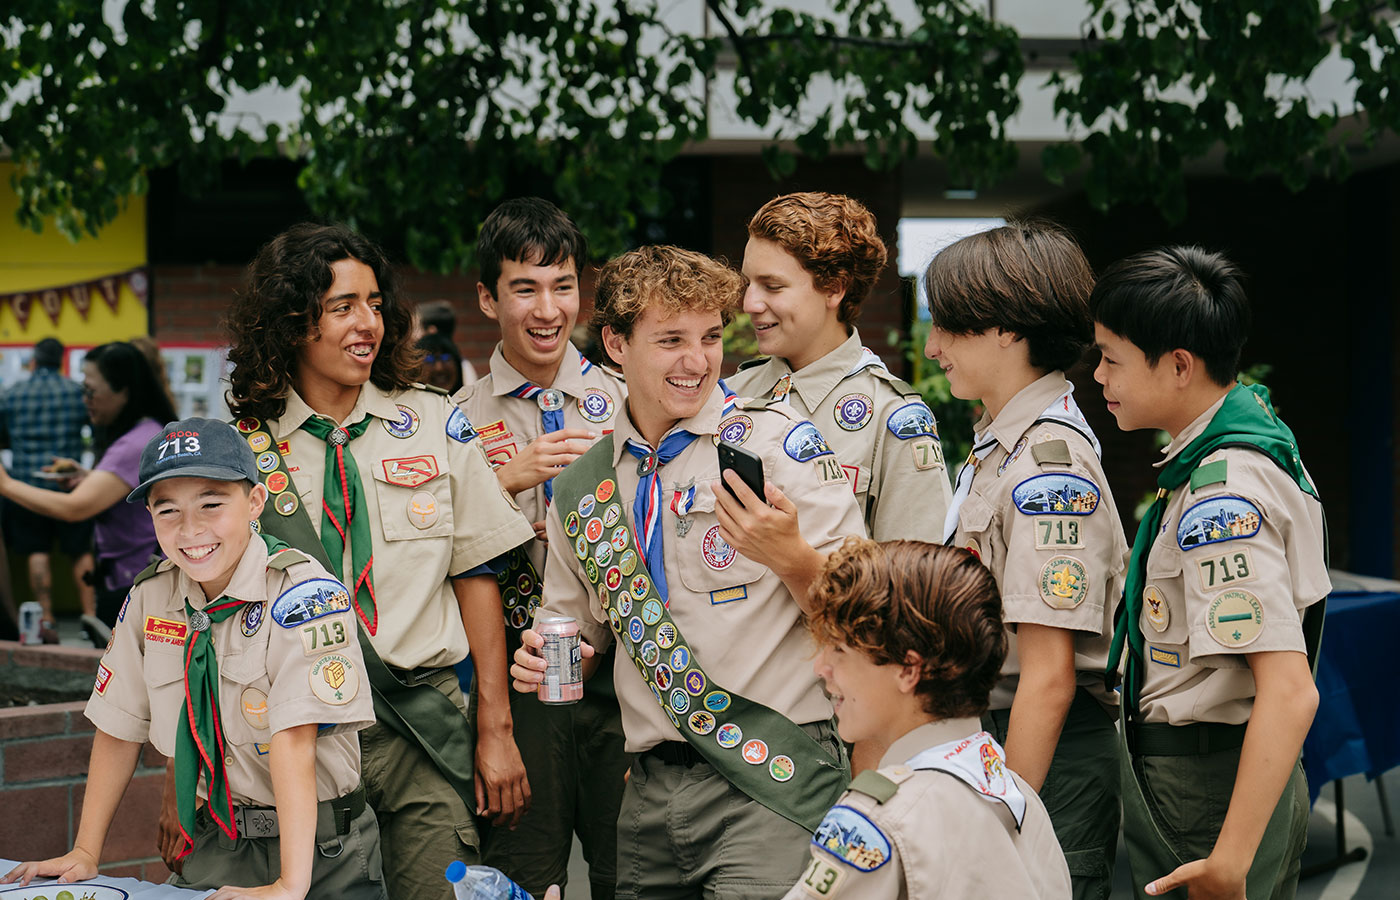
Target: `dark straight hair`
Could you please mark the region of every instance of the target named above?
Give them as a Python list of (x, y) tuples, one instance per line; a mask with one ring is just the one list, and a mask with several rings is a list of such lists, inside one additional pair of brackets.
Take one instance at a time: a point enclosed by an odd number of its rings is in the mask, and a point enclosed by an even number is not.
[(560, 265), (572, 258), (577, 275), (587, 261), (587, 241), (572, 219), (552, 203), (536, 196), (506, 200), (489, 214), (480, 231), (476, 250), (482, 282), (495, 298), (503, 261), (512, 260), (543, 266)]
[(168, 395), (159, 382), (148, 358), (135, 346), (127, 342), (111, 342), (92, 349), (85, 355), (84, 364), (92, 363), (113, 391), (126, 391), (127, 399), (121, 411), (110, 425), (94, 428), (94, 450), (96, 458), (100, 460), (112, 443), (125, 434), (142, 419), (149, 418), (162, 425), (179, 419)]

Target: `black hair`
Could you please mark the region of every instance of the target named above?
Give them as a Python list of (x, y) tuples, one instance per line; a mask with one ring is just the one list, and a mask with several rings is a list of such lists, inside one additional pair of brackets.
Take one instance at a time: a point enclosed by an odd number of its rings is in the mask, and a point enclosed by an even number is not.
[(577, 274), (587, 262), (588, 251), (586, 238), (569, 216), (549, 201), (536, 197), (510, 199), (500, 204), (488, 215), (480, 231), (476, 250), (482, 282), (495, 298), (503, 261), (512, 260), (543, 266), (561, 265), (572, 258)]
[(1202, 360), (1211, 381), (1223, 386), (1235, 383), (1242, 349), (1247, 339), (1252, 317), (1238, 268), (1221, 254), (1195, 246), (1176, 246), (1158, 248), (1130, 256), (1110, 266), (1100, 278), (1090, 298), (1090, 312), (1097, 323), (1134, 343), (1153, 367), (1164, 354), (1183, 348)]
[(34, 347), (33, 360), (36, 367), (43, 368), (57, 368), (61, 365), (64, 350), (64, 346), (58, 339), (51, 337), (46, 337), (37, 342)]
[(94, 452), (99, 461), (114, 441), (124, 435), (141, 420), (149, 418), (163, 425), (179, 419), (167, 393), (161, 386), (147, 357), (135, 346), (127, 342), (111, 342), (92, 349), (85, 355), (84, 364), (91, 363), (114, 392), (126, 390), (126, 401), (121, 411), (109, 425), (94, 428)]
[(454, 384), (444, 388), (454, 394), (463, 387), (462, 364), (462, 357), (459, 349), (453, 341), (442, 332), (424, 334), (417, 342), (417, 348), (425, 353), (424, 365), (419, 374), (419, 381), (427, 382), (427, 355), (448, 355), (453, 362)]

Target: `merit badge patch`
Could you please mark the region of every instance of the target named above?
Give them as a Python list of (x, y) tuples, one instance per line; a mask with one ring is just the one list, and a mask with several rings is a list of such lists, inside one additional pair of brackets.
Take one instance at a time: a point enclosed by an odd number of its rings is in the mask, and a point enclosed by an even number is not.
[(660, 651), (658, 645), (653, 641), (647, 639), (640, 647), (638, 654), (645, 666), (649, 668), (658, 664), (660, 659)]
[(279, 472), (273, 472), (266, 477), (265, 484), (269, 492), (273, 494), (279, 494), (286, 490), (289, 485), (289, 478), (286, 473), (278, 471)]
[(236, 427), (239, 432), (246, 434), (257, 430), (260, 425), (260, 420), (254, 417), (245, 417), (240, 419), (236, 423)]
[(755, 739), (747, 742), (744, 746), (741, 752), (746, 762), (753, 765), (759, 765), (765, 762), (768, 757), (768, 749), (767, 744), (763, 741)]
[(636, 616), (632, 616), (628, 622), (628, 634), (634, 642), (638, 642), (642, 640), (645, 635), (645, 627), (641, 619)]
[(593, 517), (588, 520), (584, 527), (584, 535), (591, 544), (601, 540), (605, 527), (601, 519), (597, 517)]
[(704, 560), (709, 567), (716, 570), (722, 570), (728, 568), (734, 561), (738, 553), (719, 535), (720, 527), (716, 525), (710, 528), (703, 537), (701, 547)]
[(707, 686), (706, 678), (702, 672), (698, 669), (694, 669), (685, 674), (683, 681), (686, 691), (691, 695), (697, 697), (704, 693)]
[(844, 431), (858, 431), (867, 426), (873, 415), (873, 399), (868, 395), (861, 393), (853, 393), (842, 396), (837, 401), (832, 413), (836, 422)]
[(448, 437), (461, 443), (468, 443), (477, 435), (466, 415), (458, 408), (454, 408), (448, 418), (445, 429)]
[(937, 438), (922, 437), (911, 442), (911, 452), (913, 456), (915, 468), (922, 471), (930, 469), (943, 468), (945, 464), (941, 443)]
[(649, 626), (657, 624), (661, 619), (663, 612), (663, 608), (661, 602), (654, 598), (646, 600), (641, 609), (641, 616), (644, 623)]
[(664, 664), (655, 667), (654, 672), (654, 681), (656, 686), (662, 691), (670, 690), (673, 680), (674, 674), (670, 667)]
[(309, 681), (312, 692), (325, 703), (333, 705), (342, 705), (351, 701), (357, 695), (359, 684), (359, 676), (358, 671), (350, 659), (343, 655), (329, 652), (316, 660), (309, 669)]
[(254, 637), (261, 627), (265, 616), (266, 605), (262, 603), (249, 603), (244, 606), (240, 625), (242, 634), (247, 637)]
[(719, 440), (732, 445), (742, 445), (749, 437), (753, 428), (753, 421), (751, 417), (742, 414), (732, 416), (723, 420), (720, 424), (717, 435)]
[(938, 434), (933, 414), (927, 405), (921, 401), (914, 401), (898, 408), (887, 418), (887, 427), (894, 436), (902, 440), (923, 436), (937, 438)]
[(719, 745), (726, 749), (731, 749), (738, 745), (743, 739), (743, 734), (740, 727), (732, 723), (725, 723), (719, 727), (716, 733), (716, 740)]
[(891, 854), (891, 845), (889, 839), (875, 824), (854, 808), (843, 805), (837, 805), (829, 810), (814, 834), (812, 843), (857, 870), (867, 872), (876, 870), (888, 862)]
[(271, 436), (267, 433), (262, 431), (258, 431), (251, 434), (247, 437), (247, 442), (254, 453), (261, 453), (269, 449), (272, 444)]
[(620, 614), (624, 616), (630, 616), (633, 608), (633, 600), (629, 593), (623, 592), (617, 598), (616, 603), (616, 607)]
[(620, 587), (622, 579), (622, 575), (618, 566), (611, 566), (606, 570), (604, 578), (606, 587), (611, 591), (616, 591)]
[(1262, 630), (1263, 616), (1262, 605), (1255, 595), (1243, 590), (1227, 590), (1219, 595), (1211, 602), (1207, 617), (1207, 630), (1216, 641), (1227, 648), (1236, 648), (1245, 646), (1257, 639)]
[(184, 646), (188, 626), (185, 622), (170, 620), (152, 616), (147, 616), (144, 628), (144, 637), (147, 642), (177, 646)]
[(621, 519), (621, 506), (615, 503), (607, 506), (603, 513), (602, 519), (605, 527), (610, 528), (616, 526)]
[(1177, 531), (1178, 544), (1182, 550), (1189, 550), (1208, 544), (1255, 536), (1260, 529), (1262, 518), (1260, 510), (1251, 502), (1241, 497), (1229, 495), (1223, 495), (1210, 498), (1192, 506), (1182, 515)]
[(607, 392), (596, 388), (588, 388), (577, 403), (578, 410), (583, 417), (592, 423), (600, 423), (605, 421), (613, 415), (615, 407), (613, 399)]
[(594, 558), (598, 566), (602, 567), (606, 567), (611, 563), (614, 553), (612, 546), (608, 542), (604, 542), (597, 545), (594, 550)]
[(731, 698), (727, 692), (716, 690), (706, 694), (703, 701), (705, 708), (715, 713), (719, 713), (725, 711), (730, 706)]
[(579, 515), (576, 511), (569, 511), (565, 517), (564, 522), (564, 529), (567, 535), (572, 538), (579, 536), (581, 524), (581, 519)]
[(669, 621), (658, 626), (656, 634), (656, 639), (661, 649), (668, 650), (676, 644), (677, 634), (674, 624)]
[(1179, 651), (1171, 651), (1153, 646), (1149, 646), (1149, 658), (1151, 662), (1175, 668), (1180, 668), (1181, 664)]
[[(630, 539), (630, 534), (626, 526), (617, 526), (610, 535), (609, 542), (612, 549), (620, 553), (626, 550)], [(604, 527), (608, 524), (604, 521)]]
[(671, 710), (679, 714), (684, 714), (689, 710), (690, 702), (690, 698), (682, 689), (677, 689), (672, 691), (669, 697)]
[(300, 502), (299, 498), (295, 492), (285, 491), (274, 497), (273, 504), (277, 512), (284, 517), (294, 515), (300, 507)]
[(796, 425), (785, 437), (783, 447), (788, 456), (799, 462), (805, 462), (833, 452), (816, 426), (807, 420)]
[(672, 668), (678, 672), (685, 670), (690, 664), (691, 659), (689, 650), (686, 646), (682, 645), (673, 649), (669, 657), (669, 662)]
[(1012, 491), (1012, 500), (1019, 511), (1028, 515), (1089, 515), (1097, 508), (1101, 492), (1093, 482), (1085, 478), (1068, 473), (1046, 473), (1029, 478), (1019, 483)]
[(646, 598), (650, 585), (648, 580), (645, 575), (639, 575), (633, 578), (630, 583), (629, 588), (633, 597), (640, 601)]
[(348, 589), (338, 581), (328, 578), (315, 578), (290, 587), (274, 600), (270, 610), (271, 617), (281, 627), (292, 628), (320, 617), (350, 610), (351, 603)]
[(846, 871), (835, 867), (822, 856), (818, 854), (812, 854), (812, 858), (799, 883), (806, 895), (821, 899), (835, 895), (846, 875)]
[(407, 505), (407, 516), (411, 524), (418, 529), (427, 529), (437, 522), (439, 515), (439, 509), (436, 499), (433, 494), (427, 491), (417, 491), (410, 496)]
[(606, 479), (598, 485), (594, 493), (597, 501), (600, 503), (607, 503), (612, 497), (616, 491), (616, 483), (614, 479)]
[(1170, 623), (1170, 609), (1162, 592), (1154, 585), (1148, 585), (1143, 591), (1143, 609), (1146, 619), (1153, 630), (1158, 633), (1164, 632)]
[(438, 465), (433, 455), (385, 459), (382, 464), (386, 482), (390, 484), (408, 487), (416, 487), (436, 477), (440, 474)]
[(99, 695), (103, 695), (108, 687), (112, 677), (112, 671), (102, 663), (99, 664), (94, 684), (94, 691)]
[(714, 731), (717, 724), (714, 715), (707, 711), (700, 710), (690, 714), (687, 723), (691, 731), (699, 735), (707, 735)]
[(576, 555), (581, 561), (588, 557), (588, 546), (586, 536), (579, 534), (575, 543), (575, 549)]
[(1089, 585), (1087, 573), (1082, 563), (1074, 557), (1066, 556), (1055, 556), (1048, 561), (1042, 569), (1040, 577), (1040, 593), (1046, 604), (1055, 609), (1073, 609), (1078, 607), (1086, 597)]
[(276, 452), (268, 450), (261, 453), (257, 458), (257, 467), (261, 472), (266, 473), (274, 471), (278, 466), (279, 458)]
[(1010, 466), (1017, 460), (1028, 444), (1028, 438), (1024, 436), (1016, 443), (1012, 450), (998, 466), (997, 473), (999, 477)]
[(592, 494), (586, 494), (580, 500), (577, 506), (577, 510), (580, 516), (586, 518), (590, 517), (596, 506), (596, 501)]
[(255, 688), (247, 688), (242, 693), (240, 698), (243, 717), (247, 723), (255, 729), (264, 730), (268, 727), (268, 714), (267, 695), (262, 691)]
[(386, 431), (395, 438), (405, 439), (412, 436), (418, 429), (420, 422), (418, 414), (408, 406), (397, 404), (398, 415), (397, 419), (381, 419), (381, 423)]
[(795, 762), (789, 757), (785, 755), (779, 755), (773, 757), (769, 765), (769, 772), (774, 781), (785, 782), (791, 780), (795, 773)]
[(624, 551), (619, 560), (619, 565), (625, 577), (630, 577), (636, 570), (638, 558), (634, 550), (629, 549)]

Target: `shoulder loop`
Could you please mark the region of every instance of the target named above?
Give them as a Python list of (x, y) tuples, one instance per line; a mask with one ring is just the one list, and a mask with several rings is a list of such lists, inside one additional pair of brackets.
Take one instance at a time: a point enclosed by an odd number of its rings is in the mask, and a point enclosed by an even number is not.
[(768, 398), (755, 397), (753, 398), (739, 398), (737, 401), (737, 408), (746, 410), (767, 409), (771, 408), (776, 409), (784, 408), (788, 406), (783, 400)]
[(868, 371), (876, 377), (891, 385), (896, 391), (906, 398), (915, 399), (922, 399), (922, 395), (910, 384), (892, 373), (886, 368), (879, 366), (872, 366), (862, 371)]
[(136, 576), (133, 581), (133, 587), (139, 585), (157, 575), (161, 571), (160, 566), (170, 561), (168, 560), (158, 560), (149, 565)]
[(856, 776), (849, 786), (849, 790), (861, 793), (870, 797), (880, 804), (884, 804), (896, 794), (899, 786), (896, 782), (874, 770), (865, 770)]
[(1218, 459), (1216, 461), (1198, 466), (1192, 473), (1190, 480), (1190, 489), (1193, 493), (1200, 488), (1216, 484), (1225, 484), (1227, 479), (1227, 459)]
[(294, 565), (300, 563), (310, 562), (310, 557), (296, 549), (290, 547), (276, 553), (270, 557), (267, 563), (267, 568), (275, 570), (285, 570)]
[(414, 388), (441, 395), (445, 397), (450, 397), (451, 393), (443, 388), (420, 382), (413, 382), (409, 385)]
[(1038, 465), (1044, 466), (1048, 464), (1070, 465), (1072, 461), (1067, 442), (1061, 438), (1056, 440), (1044, 441), (1032, 445), (1031, 449), (1033, 458)]
[(741, 363), (737, 369), (740, 371), (763, 365), (769, 361), (770, 357), (763, 356), (759, 356)]

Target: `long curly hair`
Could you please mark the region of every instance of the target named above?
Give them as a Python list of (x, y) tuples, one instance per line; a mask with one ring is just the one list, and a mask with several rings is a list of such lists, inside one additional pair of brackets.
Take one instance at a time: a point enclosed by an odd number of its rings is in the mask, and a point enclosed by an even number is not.
[(333, 281), (332, 264), (349, 258), (363, 263), (372, 269), (382, 295), (383, 340), (371, 369), (370, 381), (383, 390), (400, 390), (412, 385), (423, 354), (410, 339), (412, 316), (399, 294), (398, 279), (386, 255), (375, 243), (344, 226), (302, 223), (285, 230), (262, 247), (248, 268), (246, 283), (226, 317), (225, 326), (230, 340), (231, 386), (225, 395), (233, 415), (275, 419), (282, 414), (298, 367), (300, 349), (318, 339), (322, 297), (330, 290)]

